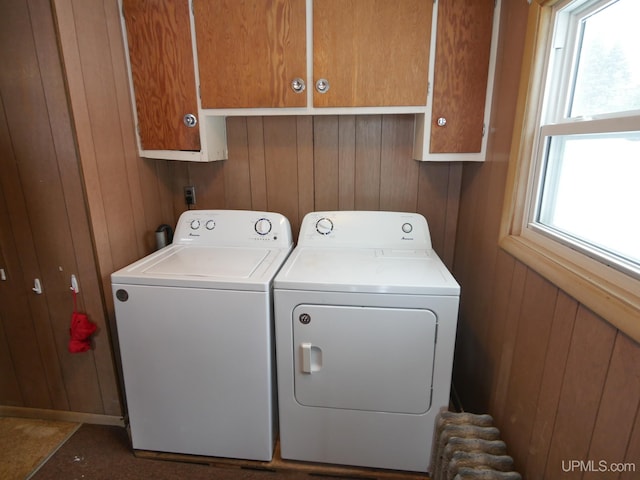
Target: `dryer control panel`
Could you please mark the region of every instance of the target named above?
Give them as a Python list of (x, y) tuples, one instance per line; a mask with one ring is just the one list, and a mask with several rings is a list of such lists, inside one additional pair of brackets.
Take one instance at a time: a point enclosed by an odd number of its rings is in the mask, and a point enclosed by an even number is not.
[(267, 243), (274, 247), (286, 247), (292, 245), (292, 236), (289, 221), (281, 214), (270, 212), (242, 211), (231, 210), (190, 210), (181, 214), (177, 224), (173, 244), (229, 246), (254, 246), (258, 244)]
[(422, 215), (415, 213), (370, 211), (327, 211), (323, 212), (313, 212), (306, 215), (302, 222), (298, 244), (304, 246), (376, 248), (393, 249), (430, 250), (432, 246), (427, 221)]

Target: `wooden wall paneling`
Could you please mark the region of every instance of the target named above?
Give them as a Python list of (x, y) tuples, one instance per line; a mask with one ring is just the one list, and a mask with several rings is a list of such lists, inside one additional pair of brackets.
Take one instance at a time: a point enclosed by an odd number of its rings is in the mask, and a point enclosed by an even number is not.
[[(507, 166), (519, 80), (519, 68), (523, 43), (518, 37), (527, 18), (527, 6), (521, 4), (505, 3), (501, 11), (501, 41), (498, 47), (498, 59), (496, 67), (492, 113), (488, 129), (487, 160), (482, 164), (464, 164), (464, 172), (459, 196), (461, 205), (457, 226), (454, 268), (454, 274), (463, 284), (463, 301), (460, 309), (466, 322), (470, 322), (478, 336), (479, 348), (486, 351), (491, 362), (495, 344), (488, 344), (491, 334), (487, 330), (492, 328), (494, 301), (491, 294), (492, 282), (485, 280), (501, 273), (496, 268), (497, 242)], [(490, 375), (482, 362), (470, 362), (466, 377), (474, 382), (476, 378)], [(480, 391), (486, 392), (486, 385), (481, 385)], [(487, 406), (484, 400), (479, 405)], [(484, 398), (488, 392), (479, 395)]]
[[(504, 323), (504, 330), (502, 334), (502, 341), (499, 345), (500, 353), (499, 366), (492, 391), (491, 406), (490, 410), (500, 429), (508, 420), (505, 415), (505, 408), (513, 359), (515, 354), (515, 346), (524, 291), (527, 269), (522, 263), (516, 262), (511, 280), (507, 285), (510, 290)], [(501, 273), (496, 273), (496, 278), (500, 278)]]
[[(88, 129), (77, 120), (75, 125), (78, 137), (88, 137), (91, 143), (89, 152), (80, 151), (86, 182), (94, 180), (100, 189), (100, 196), (88, 196), (92, 220), (94, 210), (99, 208), (103, 212), (108, 242), (104, 247), (109, 249), (113, 264), (104, 266), (101, 270), (106, 275), (140, 257), (143, 252), (142, 241), (135, 225), (145, 225), (135, 217), (133, 203), (139, 200), (139, 182), (130, 183), (128, 162), (138, 160), (125, 158), (123, 151), (123, 141), (120, 125), (120, 114), (116, 104), (118, 86), (116, 82), (112, 63), (104, 60), (111, 50), (111, 38), (105, 15), (104, 2), (99, 0), (84, 1), (72, 0), (62, 0), (56, 3), (67, 7), (58, 16), (59, 30), (70, 28), (75, 34), (71, 45), (63, 44), (63, 52), (77, 50), (77, 57), (68, 60), (79, 62), (83, 84), (77, 88), (70, 84), (72, 103), (74, 95), (84, 91), (83, 99), (86, 103)], [(100, 250), (97, 258), (106, 258)], [(105, 283), (109, 283), (107, 278), (103, 278)], [(65, 66), (69, 63), (65, 57)], [(74, 104), (73, 110), (75, 115), (76, 109)]]
[[(0, 307), (0, 405), (23, 406), (24, 402), (11, 353), (11, 342), (5, 330), (4, 323), (13, 320), (6, 316), (5, 308)], [(2, 231), (8, 231), (7, 224), (8, 215), (2, 190), (0, 183), (0, 268), (4, 269), (6, 276), (8, 268), (3, 251), (3, 246), (4, 240), (2, 237)], [(14, 279), (7, 278), (6, 280), (0, 282), (0, 305), (7, 306), (9, 303), (7, 296), (12, 295), (10, 282)]]
[(296, 120), (294, 116), (282, 116), (280, 117), (264, 117), (264, 123), (266, 180), (267, 184), (267, 206), (269, 211), (277, 212), (282, 214), (289, 219), (293, 231), (299, 231), (298, 217), (299, 219), (298, 204), (298, 164), (296, 142)]
[[(298, 225), (300, 225), (305, 215), (310, 212), (314, 211), (314, 169), (313, 146), (313, 117), (309, 116), (296, 116), (297, 140), (298, 176)], [(296, 241), (299, 231), (293, 231), (294, 241)]]
[(104, 285), (109, 288), (108, 274), (140, 257), (145, 251), (142, 232), (147, 226), (141, 214), (140, 182), (135, 171), (136, 157), (126, 157), (131, 148), (125, 149), (120, 120), (131, 116), (121, 111), (118, 102), (119, 93), (125, 89), (126, 79), (121, 66), (115, 69), (110, 61), (105, 61), (105, 57), (111, 59), (111, 51), (123, 48), (114, 29), (114, 19), (107, 19), (106, 14), (117, 15), (116, 9), (106, 9), (102, 1), (55, 0), (56, 15), (64, 59), (81, 159), (94, 232), (98, 230), (95, 237)]
[[(55, 161), (43, 90), (27, 4), (23, 2), (3, 2), (1, 15), (3, 23), (0, 29), (5, 36), (1, 40), (0, 59), (5, 66), (0, 77), (0, 85), (11, 144), (7, 160), (3, 167), (2, 177), (17, 253), (24, 273), (23, 294), (27, 294), (36, 334), (20, 346), (33, 345), (26, 355), (32, 354), (34, 337), (37, 341), (47, 382), (41, 386), (49, 392), (42, 391), (42, 399), (30, 398), (26, 406), (44, 406), (50, 408), (69, 407), (61, 369), (62, 365), (57, 353), (58, 333), (52, 327), (49, 307), (56, 304), (56, 266), (50, 265), (56, 261), (57, 247), (63, 253), (67, 252), (68, 224), (58, 224), (66, 215), (59, 210), (63, 203), (57, 168), (52, 168), (52, 160)], [(44, 283), (45, 295), (36, 295), (31, 292), (34, 278), (38, 278)], [(39, 374), (24, 372), (28, 378)]]
[(381, 158), (382, 115), (363, 115), (356, 117), (356, 147), (355, 170), (355, 210), (380, 210)]
[[(184, 205), (183, 185), (177, 185), (174, 176), (174, 166), (175, 162), (166, 160), (150, 159), (141, 158), (139, 161), (145, 165), (145, 168), (140, 171), (145, 173), (141, 178), (141, 180), (148, 178), (149, 184), (155, 187), (145, 189), (151, 200), (156, 199), (157, 203), (156, 205), (160, 207), (158, 213), (159, 217), (151, 226), (151, 228), (156, 227), (161, 223), (165, 223), (175, 226), (179, 214), (176, 210), (175, 205), (175, 198), (178, 194), (178, 190), (182, 196), (182, 201)], [(152, 245), (155, 250), (155, 236), (153, 233), (153, 238)]]
[[(544, 370), (535, 408), (529, 413), (534, 419), (525, 465), (521, 464), (520, 470), (529, 480), (544, 480), (544, 474), (559, 401), (560, 394), (565, 374), (565, 369), (578, 307), (577, 302), (563, 292), (559, 290), (554, 312), (549, 340), (544, 361)], [(515, 430), (512, 435), (518, 435)]]
[(89, 209), (97, 258), (106, 291), (111, 291), (104, 279), (106, 273), (116, 270), (109, 240), (109, 236), (106, 211), (102, 199), (102, 189), (101, 178), (98, 172), (96, 145), (94, 144), (91, 113), (87, 99), (87, 81), (84, 77), (82, 58), (80, 54), (79, 45), (81, 41), (77, 30), (72, 0), (52, 0), (58, 32), (58, 37), (64, 64), (66, 81), (69, 93), (69, 101), (73, 115), (74, 128), (76, 135), (78, 154), (81, 160), (86, 196)]
[[(96, 268), (89, 224), (75, 144), (55, 33), (50, 1), (46, 0), (31, 0), (29, 4), (40, 66), (40, 70), (45, 78), (43, 85), (53, 142), (70, 229), (71, 240), (73, 243), (74, 263), (65, 267), (74, 269), (59, 272), (59, 283), (70, 285), (70, 274), (75, 274), (80, 284), (81, 291), (78, 301), (80, 306), (98, 326), (100, 330), (94, 337), (94, 359), (102, 397), (106, 413), (116, 415), (121, 412), (110, 342), (101, 291)], [(67, 310), (71, 311), (71, 304), (67, 301)]]
[(419, 164), (412, 159), (414, 119), (414, 115), (384, 115), (382, 122), (381, 155), (380, 209), (390, 211), (405, 211), (412, 212), (416, 210), (418, 193)]
[[(457, 367), (457, 382), (464, 385), (471, 383), (478, 388), (468, 388), (469, 395), (463, 399), (467, 407), (485, 411), (496, 397), (495, 382), (499, 376), (500, 362), (502, 339), (500, 329), (496, 329), (496, 324), (504, 324), (503, 305), (495, 302), (502, 301), (493, 284), (502, 282), (502, 265), (514, 265), (500, 254), (497, 245), (499, 214), (501, 210), (505, 178), (513, 125), (513, 115), (519, 82), (519, 66), (523, 41), (519, 27), (527, 17), (528, 8), (526, 4), (508, 2), (503, 5), (500, 21), (502, 25), (498, 50), (499, 54), (494, 85), (494, 101), (488, 135), (487, 161), (481, 164), (465, 163), (460, 188), (460, 200), (457, 226), (455, 255), (453, 273), (462, 285), (462, 294), (460, 319), (464, 326), (459, 329), (462, 338), (470, 334), (466, 330), (470, 330), (478, 337), (472, 341), (475, 349), (471, 351), (480, 356), (480, 360), (469, 359), (468, 363)], [(486, 357), (487, 367), (482, 362)], [(486, 382), (477, 379), (487, 378)]]
[(40, 277), (44, 292), (38, 300), (45, 303), (49, 312), (48, 321), (36, 315), (37, 329), (52, 329), (57, 355), (61, 367), (70, 410), (102, 414), (103, 410), (93, 353), (82, 356), (71, 356), (66, 353), (69, 336), (68, 331), (72, 306), (69, 281), (61, 278), (59, 271), (77, 272), (70, 225), (66, 207), (60, 169), (58, 165), (52, 135), (51, 123), (58, 119), (48, 117), (48, 110), (35, 48), (33, 41), (34, 35), (28, 27), (20, 38), (17, 32), (14, 41), (21, 39), (20, 64), (33, 71), (35, 76), (23, 79), (22, 86), (28, 93), (28, 100), (18, 95), (14, 97), (18, 102), (12, 106), (9, 99), (4, 103), (10, 119), (21, 115), (25, 110), (30, 112), (28, 126), (17, 123), (10, 127), (18, 164), (19, 176), (25, 192), (25, 203), (40, 267)]
[(633, 463), (635, 466), (635, 471), (630, 469), (620, 475), (620, 480), (636, 480), (638, 475), (637, 470), (637, 464), (640, 457), (640, 412), (638, 412), (633, 423), (633, 431), (623, 460), (617, 460), (624, 462)]
[[(466, 298), (468, 303), (473, 306), (472, 318), (475, 323), (475, 330), (479, 339), (485, 338), (487, 324), (481, 320), (490, 314), (491, 283), (485, 279), (493, 277), (497, 250), (495, 246), (498, 234), (499, 224), (492, 219), (496, 218), (495, 212), (500, 211), (502, 204), (502, 186), (492, 190), (487, 187), (495, 170), (501, 168), (489, 155), (488, 160), (483, 164), (465, 165), (461, 189), (462, 195), (461, 201), (466, 201), (470, 198), (475, 199), (460, 214), (459, 223), (460, 227), (454, 260), (455, 272), (460, 272), (469, 288)], [(476, 363), (474, 371), (469, 373), (473, 376), (478, 375), (483, 367), (480, 363)], [(493, 143), (490, 138), (488, 148), (493, 148)]]
[(355, 121), (356, 117), (352, 115), (344, 115), (339, 117), (338, 146), (337, 144), (339, 158), (338, 159), (338, 208), (341, 210), (355, 210), (355, 141), (356, 137), (355, 132)]
[(527, 454), (535, 417), (532, 413), (536, 411), (539, 390), (542, 382), (542, 378), (558, 291), (556, 287), (528, 268), (524, 287), (525, 293), (518, 319), (519, 324), (515, 344), (515, 354), (513, 358), (504, 410), (504, 418), (508, 418), (508, 428), (503, 428), (503, 438), (509, 446), (510, 454), (515, 458), (517, 470), (522, 470), (526, 463)]
[(228, 158), (224, 163), (224, 182), (225, 208), (234, 209), (241, 209), (248, 210), (252, 209), (252, 198), (249, 155), (247, 125), (247, 117), (230, 117), (226, 119), (227, 129), (227, 145), (229, 153)]
[[(184, 199), (184, 192), (183, 187), (192, 184), (193, 182), (189, 172), (189, 162), (179, 161), (168, 161), (173, 185), (172, 193), (173, 213), (176, 219), (188, 208)], [(202, 207), (196, 191), (196, 205), (192, 208), (197, 209), (203, 208)]]
[[(476, 262), (479, 255), (478, 244), (483, 232), (476, 224), (481, 222), (480, 204), (486, 193), (485, 188), (478, 179), (481, 173), (480, 165), (476, 164), (465, 165), (462, 174), (461, 183), (460, 202), (465, 207), (460, 209), (458, 235), (456, 239), (456, 253), (454, 263), (454, 272), (462, 279), (467, 279), (471, 280), (477, 271)], [(472, 289), (482, 286), (470, 281)]]
[[(29, 282), (23, 275), (21, 260), (25, 262), (26, 268), (31, 268), (35, 261), (35, 251), (32, 247), (27, 250), (30, 255), (23, 259), (19, 254), (12, 229), (12, 219), (8, 210), (9, 203), (7, 197), (17, 200), (17, 204), (22, 205), (21, 198), (14, 195), (23, 194), (19, 188), (13, 188), (9, 191), (5, 188), (7, 183), (19, 187), (18, 179), (14, 175), (10, 175), (6, 165), (14, 160), (11, 153), (4, 115), (0, 115), (0, 199), (0, 249), (3, 257), (1, 268), (4, 268), (7, 280), (0, 283), (0, 319), (2, 331), (8, 344), (3, 356), (7, 356), (9, 361), (3, 361), (1, 377), (8, 383), (13, 384), (12, 378), (16, 379), (17, 392), (9, 388), (1, 390), (0, 403), (21, 406), (34, 406), (42, 408), (54, 408), (54, 403), (50, 391), (50, 386), (55, 385), (57, 380), (62, 384), (59, 366), (56, 358), (49, 355), (44, 356), (54, 360), (50, 366), (43, 362), (42, 350), (46, 353), (54, 352), (54, 343), (49, 329), (43, 332), (36, 331), (29, 302), (30, 289)], [(23, 250), (26, 246), (33, 247), (29, 230), (19, 233)], [(55, 396), (61, 406), (65, 406), (66, 397), (63, 393)], [(17, 216), (17, 220), (22, 220), (27, 228), (26, 217)]]
[(166, 172), (168, 161), (153, 159), (139, 158), (137, 161), (140, 186), (141, 205), (145, 213), (143, 226), (144, 230), (140, 234), (143, 244), (143, 250), (140, 255), (141, 257), (155, 250), (156, 246), (155, 229), (161, 224), (168, 224), (174, 228), (176, 220), (173, 210), (173, 201), (171, 178)]
[(337, 147), (339, 143), (339, 116), (315, 116), (314, 121), (314, 172), (315, 210), (322, 211), (338, 210), (339, 205), (339, 151)]
[[(467, 353), (483, 368), (478, 376), (471, 376), (475, 390), (471, 394), (474, 401), (470, 407), (479, 412), (494, 412), (492, 400), (500, 373), (500, 368), (502, 356), (502, 347), (507, 324), (512, 290), (511, 288), (516, 264), (514, 258), (503, 252), (498, 252), (495, 266), (492, 270), (491, 276), (493, 285), (490, 295), (491, 301), (491, 308), (486, 319), (487, 327), (484, 332), (485, 337), (478, 340), (479, 345), (475, 349)], [(461, 309), (465, 309), (464, 315), (465, 319), (472, 315), (473, 305), (468, 305), (465, 300), (461, 304)], [(467, 382), (458, 382), (464, 385)]]
[(582, 478), (582, 471), (565, 472), (561, 470), (563, 460), (578, 459), (586, 459), (593, 434), (594, 427), (607, 374), (617, 330), (584, 307), (579, 306), (567, 360), (566, 367), (545, 474), (545, 478), (555, 478), (560, 476), (564, 479)]
[(10, 343), (4, 328), (4, 318), (2, 312), (0, 312), (0, 372), (3, 372), (0, 376), (0, 405), (19, 406), (24, 406), (24, 401), (21, 392), (13, 361), (10, 354)]
[(463, 278), (467, 278), (467, 284), (473, 287), (467, 293), (467, 300), (475, 307), (473, 316), (478, 322), (477, 328), (480, 339), (484, 336), (482, 318), (489, 314), (490, 306), (489, 302), (491, 285), (485, 279), (492, 274), (492, 270), (495, 264), (495, 243), (497, 236), (497, 224), (493, 231), (489, 219), (495, 216), (495, 212), (501, 208), (502, 201), (499, 191), (489, 191), (487, 187), (492, 171), (491, 160), (484, 164), (475, 164), (465, 168), (462, 191), (462, 202), (472, 197), (474, 201), (461, 214), (460, 221), (460, 232), (455, 261), (456, 271), (462, 270)]
[[(80, 361), (65, 355), (71, 309), (69, 283), (60, 277), (59, 271), (77, 272), (70, 227), (65, 207), (65, 201), (47, 119), (41, 115), (38, 119), (33, 116), (28, 132), (14, 129), (13, 134), (18, 150), (20, 180), (26, 193), (25, 200), (28, 218), (33, 230), (33, 237), (39, 265), (39, 272), (29, 276), (39, 278), (43, 285), (44, 294), (35, 299), (49, 314), (35, 316), (37, 330), (52, 331), (56, 350), (49, 353), (54, 357), (45, 358), (46, 363), (59, 359), (65, 381), (63, 385), (69, 400), (71, 408), (78, 407), (78, 411), (96, 411), (100, 406), (99, 394), (95, 396), (97, 383), (91, 381), (95, 374), (95, 367), (91, 353)], [(42, 99), (28, 107), (45, 114), (46, 108)], [(87, 383), (81, 389), (79, 384), (84, 379)], [(75, 391), (83, 392), (80, 396), (73, 397)], [(23, 101), (18, 109), (26, 107)], [(34, 143), (33, 137), (39, 138)]]
[(456, 240), (462, 169), (462, 165), (456, 163), (442, 162), (418, 162), (418, 187), (417, 212), (424, 215), (429, 225), (433, 248), (450, 270), (453, 270), (453, 265)]
[(446, 230), (445, 226), (446, 222), (449, 186), (450, 164), (443, 162), (423, 162), (419, 163), (418, 182), (417, 212), (425, 216), (429, 226), (433, 248), (438, 254), (442, 258), (445, 252)]
[(431, 242), (436, 253), (442, 258), (444, 253), (445, 243), (445, 228), (447, 212), (447, 204), (449, 188), (449, 164), (442, 162), (423, 162), (419, 164), (418, 183), (418, 206), (417, 211), (425, 217), (429, 226), (429, 232), (431, 235)]
[[(228, 160), (224, 162), (192, 162), (188, 164), (189, 176), (190, 180), (188, 185), (193, 185), (196, 189), (196, 197), (197, 203), (196, 208), (203, 209), (218, 209), (225, 208), (225, 197), (227, 193), (225, 182), (224, 167), (228, 166), (229, 162)], [(185, 203), (183, 197), (183, 210), (188, 208)]]
[(264, 211), (268, 211), (267, 192), (267, 177), (265, 159), (265, 146), (264, 119), (260, 117), (248, 117), (247, 122), (249, 157), (250, 179), (251, 207), (253, 210)]
[(453, 269), (454, 259), (456, 249), (455, 247), (457, 235), (460, 198), (462, 171), (462, 163), (451, 163), (449, 166), (449, 176), (447, 196), (447, 202), (445, 228), (445, 237), (444, 249), (442, 255), (444, 263), (451, 270)]
[(496, 70), (492, 111), (490, 122), (485, 134), (489, 136), (487, 142), (487, 160), (482, 164), (465, 164), (464, 200), (469, 199), (470, 204), (466, 206), (459, 223), (462, 233), (456, 237), (460, 243), (456, 249), (456, 254), (461, 260), (456, 271), (460, 268), (472, 269), (471, 283), (478, 287), (473, 290), (474, 297), (471, 301), (474, 307), (475, 315), (481, 325), (486, 323), (481, 320), (489, 314), (490, 305), (487, 291), (491, 287), (484, 279), (492, 274), (497, 252), (496, 243), (498, 238), (500, 225), (500, 214), (504, 198), (504, 192), (516, 100), (518, 93), (520, 64), (522, 56), (523, 42), (512, 40), (526, 26), (527, 16), (527, 7), (510, 3), (501, 10), (501, 35), (507, 35), (511, 40), (506, 42), (500, 42)]
[[(638, 344), (618, 330), (600, 403), (587, 458), (605, 462), (609, 464), (622, 462), (625, 458), (634, 425), (630, 420), (636, 418), (640, 401), (640, 350)], [(585, 472), (584, 479), (618, 479), (618, 474), (613, 472), (604, 474), (598, 472), (594, 474)], [(636, 462), (640, 457), (634, 457)]]

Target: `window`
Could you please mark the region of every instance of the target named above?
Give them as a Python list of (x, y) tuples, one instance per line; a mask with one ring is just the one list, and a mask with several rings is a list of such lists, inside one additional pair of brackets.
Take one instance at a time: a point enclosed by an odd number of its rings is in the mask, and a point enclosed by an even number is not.
[(581, 0), (540, 3), (555, 3), (550, 7), (534, 5), (530, 8), (537, 17), (530, 25), (535, 31), (533, 36), (530, 71), (524, 74), (528, 92), (523, 111), (522, 128), (518, 133), (519, 150), (512, 164), (511, 179), (515, 188), (508, 197), (503, 226), (503, 246), (615, 325), (640, 340), (640, 56), (637, 51), (640, 40), (640, 0)]

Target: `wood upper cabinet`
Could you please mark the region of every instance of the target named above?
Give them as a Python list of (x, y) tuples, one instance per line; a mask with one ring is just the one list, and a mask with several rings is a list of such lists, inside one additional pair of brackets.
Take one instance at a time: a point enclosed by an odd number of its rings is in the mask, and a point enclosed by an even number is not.
[(191, 36), (189, 0), (122, 0), (127, 37), (129, 57), (135, 95), (139, 137), (142, 150), (200, 150), (199, 127), (186, 126), (184, 116), (190, 114), (197, 120), (198, 114), (195, 74)]
[(313, 102), (315, 107), (425, 106), (427, 98), (429, 51), (433, 2), (422, 0), (313, 0), (313, 61), (314, 83), (323, 78), (330, 85), (326, 93), (319, 93), (314, 84)]
[[(422, 0), (313, 0), (313, 7), (313, 78), (307, 78), (306, 0), (194, 0), (194, 10), (202, 108), (307, 107), (307, 92), (295, 93), (291, 85), (295, 78), (303, 79), (307, 89), (313, 89), (313, 107), (425, 106), (427, 97), (429, 48), (433, 2)], [(329, 87), (326, 93), (319, 93), (314, 84), (322, 78), (327, 82)]]
[(296, 79), (306, 80), (306, 0), (193, 0), (202, 108), (226, 108), (303, 107), (307, 104), (305, 90), (296, 94), (291, 83)]
[(434, 153), (473, 153), (481, 151), (491, 44), (494, 9), (494, 0), (438, 0), (438, 15), (430, 143), (429, 152)]

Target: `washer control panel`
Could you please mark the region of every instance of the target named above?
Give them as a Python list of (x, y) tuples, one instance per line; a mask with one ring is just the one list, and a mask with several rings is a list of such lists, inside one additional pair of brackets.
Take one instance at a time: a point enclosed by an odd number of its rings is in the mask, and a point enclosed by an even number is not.
[(313, 212), (306, 215), (302, 222), (298, 244), (303, 245), (371, 248), (416, 249), (432, 249), (427, 221), (422, 215), (415, 213), (371, 211), (336, 211), (334, 212)]
[(290, 225), (287, 219), (280, 214), (269, 212), (239, 211), (233, 210), (190, 210), (183, 213), (180, 217), (177, 224), (173, 243), (179, 244), (245, 246), (267, 243), (272, 246), (288, 246), (292, 244), (292, 237)]

